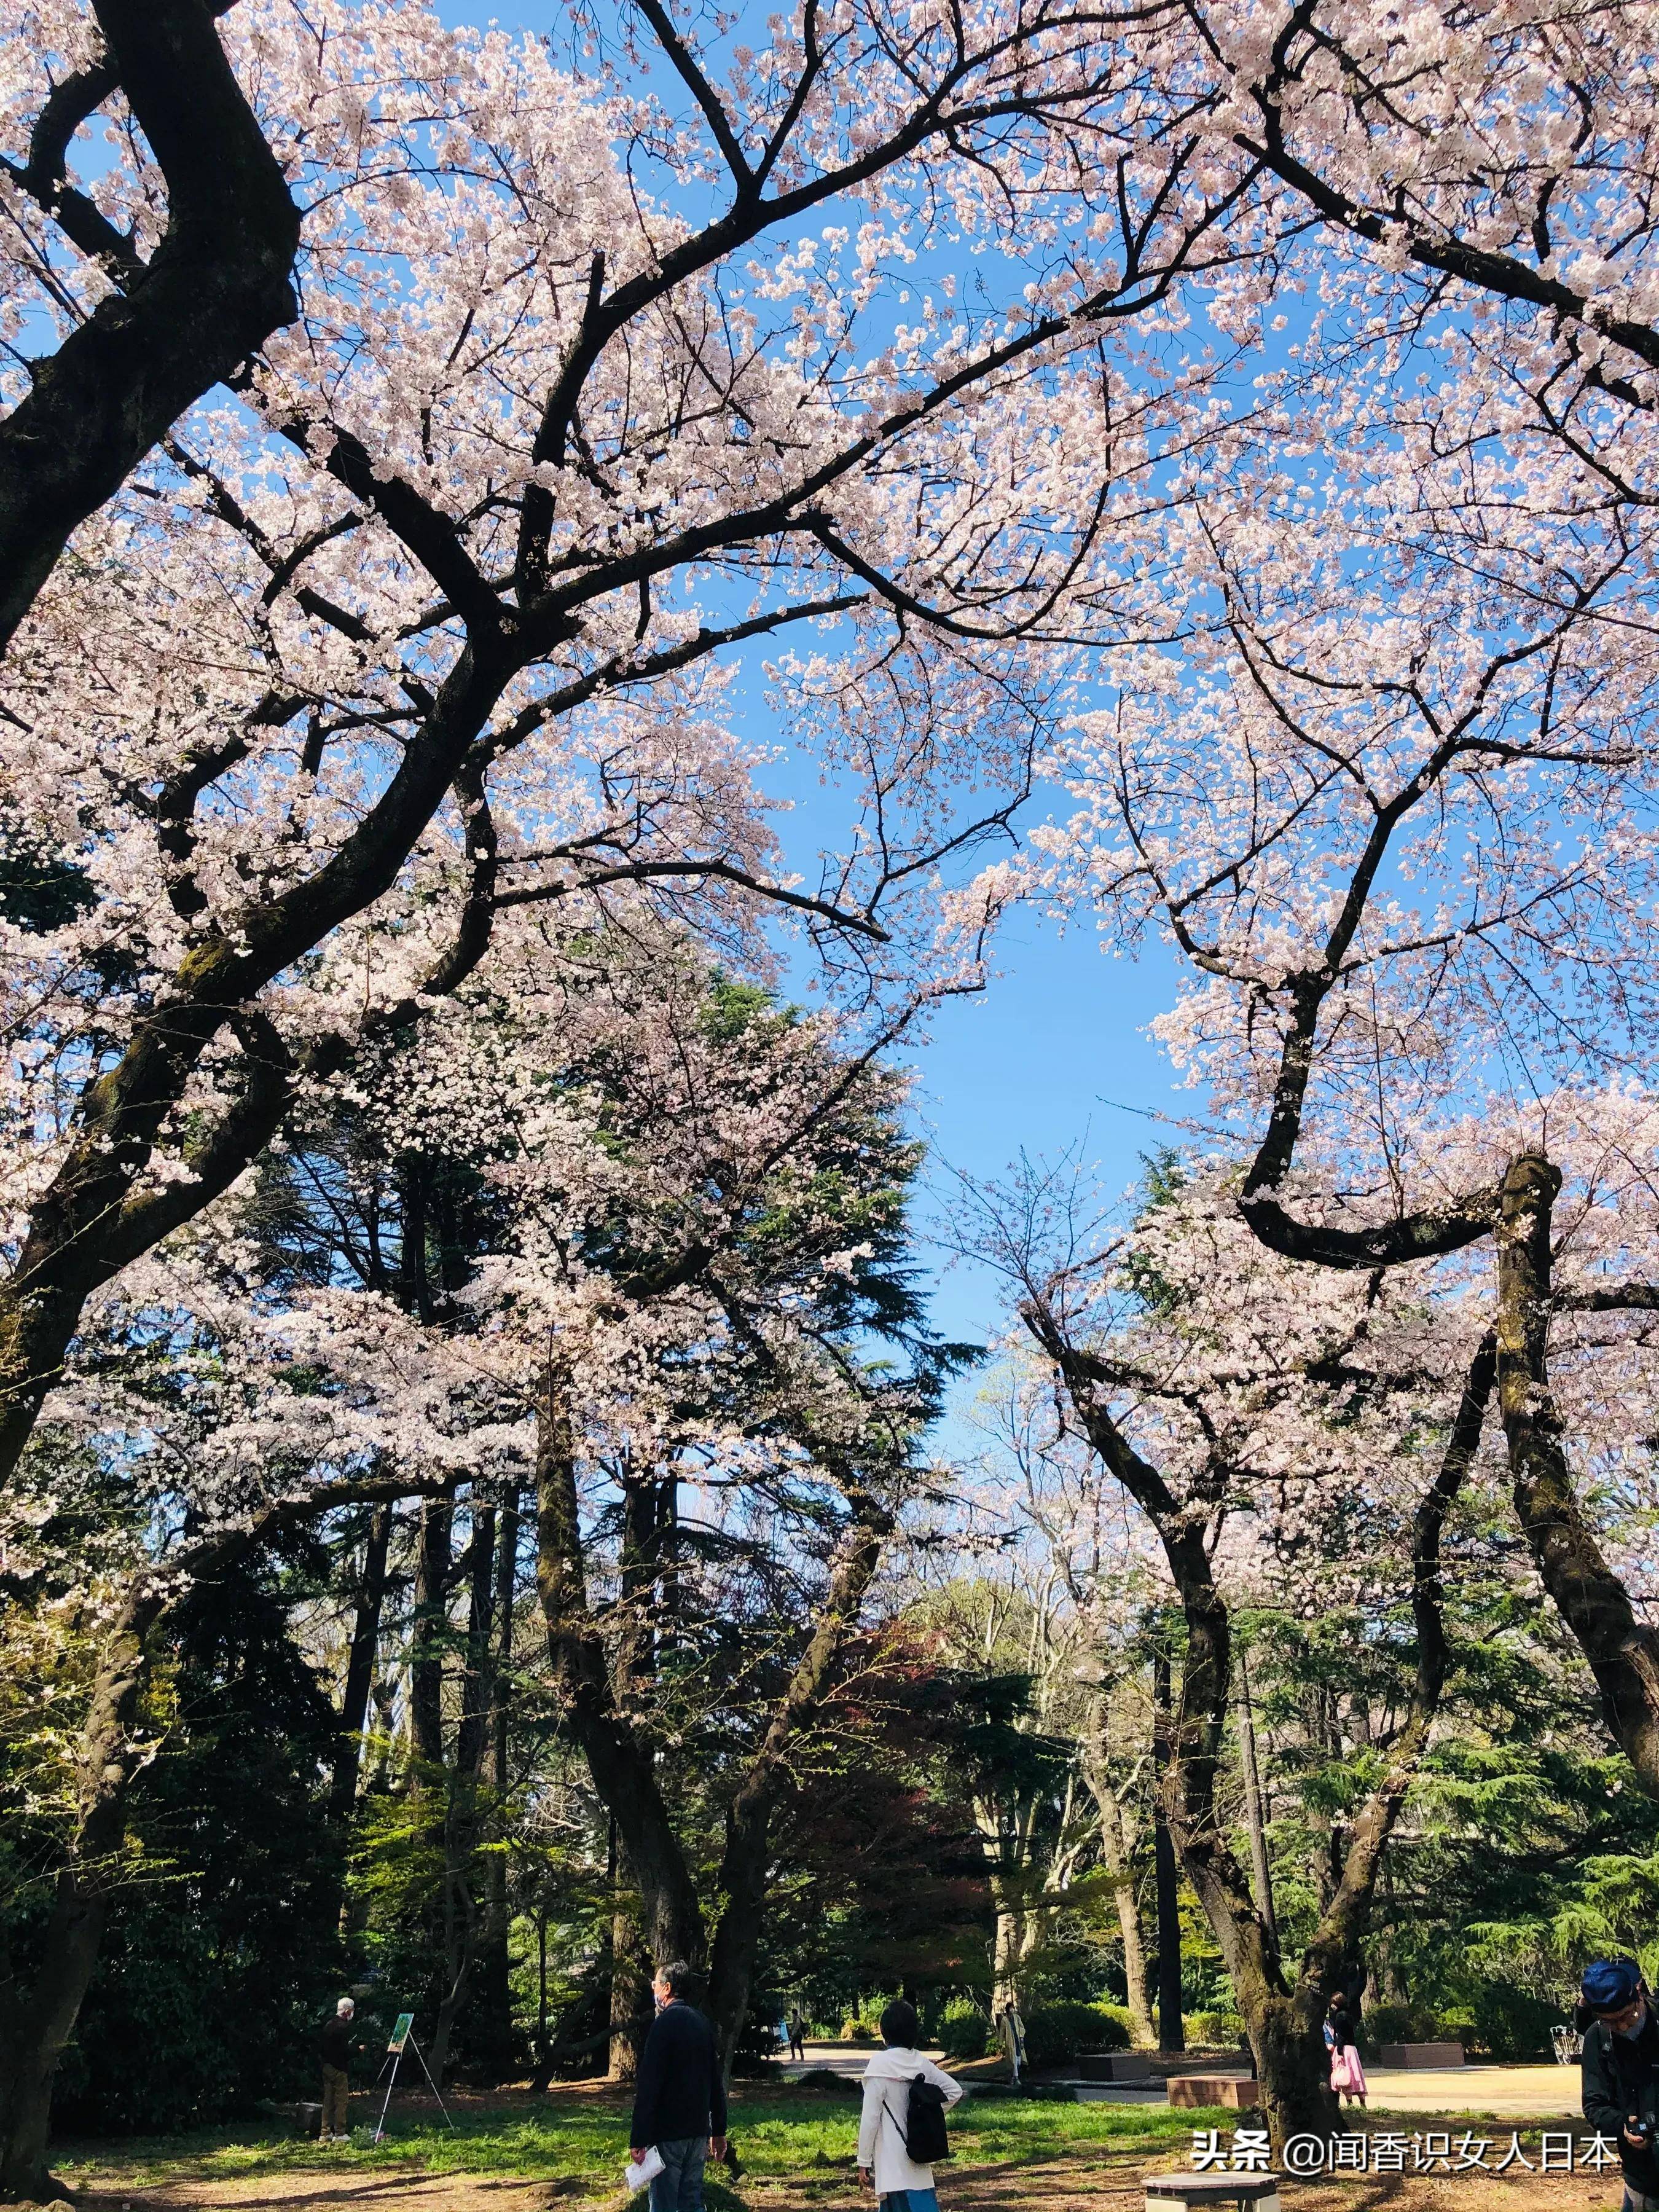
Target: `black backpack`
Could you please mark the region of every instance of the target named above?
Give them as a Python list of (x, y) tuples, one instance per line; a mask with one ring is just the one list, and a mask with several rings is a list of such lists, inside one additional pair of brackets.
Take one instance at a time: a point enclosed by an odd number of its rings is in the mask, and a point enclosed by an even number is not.
[(951, 2156), (944, 2116), (945, 2093), (918, 2072), (909, 2085), (902, 2137), (907, 2158), (916, 2166), (931, 2166)]

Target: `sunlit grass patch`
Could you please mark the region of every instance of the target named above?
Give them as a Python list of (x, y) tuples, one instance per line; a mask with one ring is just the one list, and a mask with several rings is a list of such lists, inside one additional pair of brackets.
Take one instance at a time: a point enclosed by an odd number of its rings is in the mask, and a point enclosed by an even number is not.
[[(416, 2165), (434, 2173), (459, 2172), (565, 2183), (574, 2196), (619, 2196), (628, 2142), (627, 2112), (619, 2100), (554, 2094), (541, 2104), (458, 2103), (452, 2129), (429, 2105), (394, 2108), (381, 2143), (372, 2142), (374, 2115), (361, 2097), (350, 2147), (325, 2146), (262, 2124), (131, 2141), (64, 2158), (60, 2169), (68, 2179), (95, 2172), (106, 2185), (113, 2178), (138, 2189), (185, 2176), (232, 2179), (331, 2168), (388, 2169)], [(1194, 2126), (1228, 2122), (1237, 2116), (1144, 2106), (973, 2098), (951, 2113), (951, 2130), (957, 2159), (964, 2166), (1017, 2158), (1035, 2160), (1098, 2144), (1118, 2154), (1164, 2153), (1188, 2140)], [(732, 2101), (729, 2124), (745, 2173), (769, 2183), (807, 2179), (851, 2167), (856, 2152), (858, 2098), (779, 2087), (741, 2093)], [(711, 2169), (709, 2182), (725, 2199), (720, 2169)]]

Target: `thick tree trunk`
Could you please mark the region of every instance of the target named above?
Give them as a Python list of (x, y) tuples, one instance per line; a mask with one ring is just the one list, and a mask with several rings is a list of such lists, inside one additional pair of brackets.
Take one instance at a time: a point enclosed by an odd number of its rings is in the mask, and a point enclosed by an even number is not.
[(363, 1736), (371, 1697), (386, 1583), (393, 1510), (388, 1504), (374, 1508), (366, 1540), (358, 1588), (355, 1620), (342, 1702), (340, 1747), (334, 1763), (329, 1801), (329, 1817), (336, 1825), (343, 1825), (352, 1811), (360, 1772)]
[(1511, 1164), (1504, 1182), (1498, 1229), (1498, 1390), (1516, 1511), (1542, 1581), (1591, 1668), (1608, 1726), (1648, 1794), (1659, 1797), (1659, 1631), (1638, 1621), (1625, 1584), (1613, 1570), (1582, 1515), (1548, 1377), (1547, 1352), (1551, 1291), (1551, 1216), (1561, 1177), (1552, 1164), (1537, 1155), (1522, 1155)]
[(993, 2018), (999, 2021), (1008, 2006), (1019, 2009), (1022, 2003), (1022, 1969), (1029, 1948), (1027, 1870), (1023, 1838), (1017, 1821), (1011, 1826), (1003, 1806), (994, 1797), (975, 1797), (973, 1808), (984, 1873), (994, 1912), (991, 1962)]
[(639, 2057), (652, 2016), (652, 1965), (673, 1963), (668, 1960), (648, 1962), (644, 1955), (638, 1894), (629, 1881), (624, 1854), (617, 1850), (613, 1888), (614, 1904), (611, 1926), (611, 1977), (609, 1999), (608, 2076), (620, 2085), (631, 2086), (636, 2078)]
[(1021, 2007), (1021, 1971), (1025, 1953), (1024, 1915), (1008, 1900), (1006, 1883), (994, 1871), (990, 1876), (993, 1898), (994, 1928), (992, 1961), (992, 2017), (999, 2021), (1008, 2006)]
[[(167, 229), (148, 264), (113, 263), (118, 286), (34, 372), (31, 388), (0, 428), (0, 650), (3, 650), (75, 529), (103, 503), (185, 409), (228, 375), (297, 311), (289, 275), (300, 234), (300, 214), (221, 47), (210, 9), (199, 0), (94, 0), (109, 55), (68, 82), (81, 120), (119, 86), (165, 175), (168, 197)], [(23, 184), (85, 252), (106, 242), (87, 228), (98, 216), (64, 175), (61, 155), (41, 164), (33, 154)]]

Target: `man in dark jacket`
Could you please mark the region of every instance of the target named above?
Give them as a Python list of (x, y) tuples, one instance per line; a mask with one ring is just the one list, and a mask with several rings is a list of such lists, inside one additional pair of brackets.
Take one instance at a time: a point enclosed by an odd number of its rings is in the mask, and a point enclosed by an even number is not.
[(323, 2080), (323, 2094), (320, 2141), (341, 2144), (349, 2142), (349, 2077), (352, 2052), (355, 2005), (349, 1997), (340, 1998), (334, 2018), (323, 2027), (319, 2039)]
[(1659, 2212), (1659, 2156), (1656, 2156), (1656, 2134), (1659, 2134), (1659, 2022), (1635, 1962), (1620, 1960), (1594, 1963), (1583, 1975), (1578, 2017), (1583, 2027), (1582, 2096), (1583, 2116), (1600, 2135), (1618, 2142), (1625, 2179), (1624, 2212)]
[(659, 1969), (653, 1984), (658, 2011), (640, 2059), (629, 2139), (635, 2163), (653, 2145), (663, 2160), (663, 2170), (650, 2184), (650, 2212), (702, 2212), (702, 2178), (707, 2157), (726, 2157), (726, 2098), (721, 2065), (713, 2030), (708, 2020), (686, 2000), (691, 1974), (686, 1965), (678, 1961)]

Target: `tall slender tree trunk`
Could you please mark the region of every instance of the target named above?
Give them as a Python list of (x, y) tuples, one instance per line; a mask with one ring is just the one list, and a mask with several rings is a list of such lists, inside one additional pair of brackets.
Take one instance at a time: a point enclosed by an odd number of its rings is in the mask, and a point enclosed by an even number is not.
[[(491, 1679), (490, 1735), (488, 1774), (494, 1821), (501, 1823), (511, 1784), (510, 1756), (511, 1670), (520, 1526), (520, 1490), (514, 1483), (506, 1491), (501, 1510), (495, 1600), (496, 1642)], [(507, 1853), (498, 1849), (488, 1855), (483, 1878), (485, 1899), (479, 1965), (483, 2019), (497, 2069), (504, 2069), (514, 2047), (509, 1948), (511, 1919)]]
[[(1182, 1966), (1176, 1854), (1161, 1796), (1154, 1796), (1155, 1888), (1158, 1936), (1158, 2047), (1164, 2052), (1180, 2052), (1186, 2048), (1182, 2002)], [(1160, 1637), (1153, 1661), (1155, 1736), (1160, 1769), (1167, 1766), (1171, 1715), (1171, 1668), (1167, 1643)]]
[(409, 1703), (410, 1747), (415, 1765), (410, 1776), (411, 1791), (437, 1787), (445, 1763), (443, 1719), (444, 1648), (447, 1636), (448, 1594), (453, 1560), (453, 1505), (447, 1498), (423, 1503), (419, 1516), (410, 1643)]
[(1140, 1917), (1136, 1881), (1123, 1805), (1109, 1778), (1098, 1732), (1085, 1762), (1085, 1774), (1097, 1805), (1103, 1863), (1111, 1881), (1123, 1954), (1127, 2008), (1130, 2015), (1132, 2038), (1136, 2048), (1155, 2049), (1158, 2039), (1152, 2016), (1148, 1961)]
[(1584, 1520), (1562, 1442), (1562, 1427), (1549, 1382), (1547, 1354), (1552, 1295), (1551, 1221), (1561, 1175), (1547, 1159), (1528, 1153), (1513, 1160), (1504, 1182), (1498, 1233), (1498, 1391), (1516, 1512), (1541, 1578), (1591, 1668), (1608, 1726), (1648, 1794), (1659, 1797), (1659, 1630), (1638, 1621), (1629, 1595)]
[(466, 1657), (453, 1762), (446, 1792), (443, 1876), (444, 1990), (440, 2004), (428, 2063), (441, 2085), (447, 2068), (454, 2025), (470, 1995), (480, 1929), (477, 1856), (480, 1823), (480, 1793), (493, 1707), (492, 1631), (497, 1516), (494, 1506), (478, 1504), (475, 1493), (471, 1513), (471, 1559)]
[(816, 1714), (830, 1687), (894, 1525), (890, 1509), (849, 1478), (846, 1484), (854, 1515), (842, 1534), (811, 1631), (728, 1809), (726, 1838), (716, 1886), (717, 1911), (710, 1960), (708, 2008), (728, 2077), (750, 2001), (767, 1899), (772, 1820), (787, 1779), (786, 1758)]
[(617, 1705), (607, 1656), (588, 1602), (577, 1480), (576, 1441), (569, 1403), (570, 1379), (557, 1355), (550, 1352), (538, 1395), (537, 1584), (564, 1728), (586, 1757), (597, 1794), (617, 1824), (621, 1846), (642, 1899), (644, 1941), (652, 1956), (702, 1966), (708, 1957), (701, 1902), (656, 1777), (651, 1754)]
[(584, 1753), (597, 1794), (616, 1821), (620, 1850), (641, 1898), (641, 1927), (650, 1957), (708, 1966), (708, 2009), (728, 2073), (748, 2005), (765, 1905), (771, 1820), (787, 1778), (786, 1756), (823, 1698), (893, 1524), (892, 1512), (848, 1470), (842, 1483), (851, 1511), (831, 1565), (827, 1589), (799, 1660), (733, 1794), (710, 1907), (706, 1912), (657, 1778), (652, 1753), (622, 1702), (587, 1594), (580, 1523), (575, 1430), (570, 1406), (571, 1378), (556, 1352), (550, 1350), (539, 1395), (538, 1450), (538, 1587), (565, 1729)]
[(362, 1760), (363, 1736), (371, 1698), (386, 1583), (392, 1516), (392, 1507), (385, 1504), (372, 1510), (358, 1583), (354, 1626), (342, 1702), (340, 1747), (334, 1763), (329, 1800), (329, 1817), (337, 1826), (345, 1824), (355, 1802)]
[(1266, 1839), (1266, 1829), (1246, 1655), (1241, 1647), (1238, 1655), (1237, 1718), (1247, 1824), (1250, 1845), (1255, 1899), (1265, 1924), (1277, 1943), (1278, 1931)]

